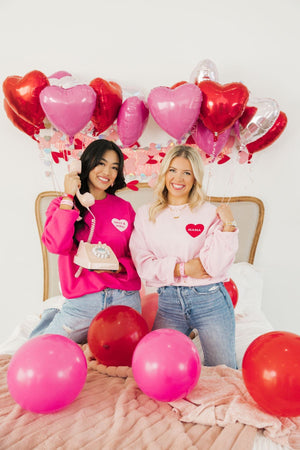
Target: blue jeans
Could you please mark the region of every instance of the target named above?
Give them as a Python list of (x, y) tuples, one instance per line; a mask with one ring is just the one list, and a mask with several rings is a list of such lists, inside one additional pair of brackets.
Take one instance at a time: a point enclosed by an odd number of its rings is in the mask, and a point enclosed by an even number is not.
[(188, 336), (193, 329), (197, 329), (202, 347), (204, 356), (204, 365), (209, 366), (214, 366), (223, 364), (235, 369), (237, 368), (235, 352), (235, 322), (234, 311), (231, 299), (222, 282), (203, 286), (186, 287), (184, 286), (166, 286), (158, 288), (159, 300), (159, 306), (155, 321), (153, 326), (153, 330), (163, 328), (177, 329)]
[(42, 314), (41, 321), (31, 333), (30, 338), (40, 335), (47, 334), (57, 334), (65, 336), (74, 341), (80, 344), (87, 342), (87, 333), (92, 320), (99, 312), (112, 305), (123, 305), (131, 307), (141, 313), (141, 303), (139, 291), (128, 291), (108, 288), (99, 292), (82, 296), (77, 298), (70, 299), (66, 299), (61, 310), (54, 308), (46, 309)]

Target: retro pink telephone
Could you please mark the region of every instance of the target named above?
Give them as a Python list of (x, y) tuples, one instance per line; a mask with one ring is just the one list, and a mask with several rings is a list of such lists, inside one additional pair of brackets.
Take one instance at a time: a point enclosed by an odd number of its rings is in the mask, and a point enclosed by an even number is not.
[[(90, 193), (81, 194), (78, 188), (76, 194), (76, 195), (81, 204), (88, 209), (92, 216), (92, 222), (90, 231), (87, 242), (80, 241), (76, 255), (74, 257), (74, 263), (80, 266), (75, 275), (76, 278), (80, 276), (83, 267), (92, 270), (104, 270), (117, 271), (119, 268), (119, 263), (112, 249), (107, 245), (100, 242), (96, 244), (91, 244), (91, 240), (92, 240), (96, 223), (95, 222), (95, 217), (89, 208), (95, 204), (95, 197)], [(70, 172), (74, 171), (81, 174), (81, 160), (73, 160), (70, 165)]]
[[(93, 195), (91, 193), (87, 192), (83, 194), (80, 193), (79, 189), (77, 189), (76, 195), (78, 199), (83, 206), (87, 208), (91, 207), (95, 203), (95, 199)], [(72, 160), (70, 164), (70, 172), (76, 172), (80, 175), (82, 168), (82, 164), (81, 160)]]

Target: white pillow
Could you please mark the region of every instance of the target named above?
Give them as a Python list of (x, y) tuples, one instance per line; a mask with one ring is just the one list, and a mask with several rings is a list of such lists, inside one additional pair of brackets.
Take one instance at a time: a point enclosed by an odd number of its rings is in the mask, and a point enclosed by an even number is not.
[(52, 297), (51, 297), (47, 299), (43, 302), (41, 307), (42, 311), (42, 312), (47, 309), (52, 308), (61, 309), (64, 302), (65, 302), (65, 298), (61, 295), (56, 296)]
[(241, 368), (244, 355), (249, 345), (258, 337), (268, 332), (273, 331), (273, 327), (266, 317), (262, 311), (257, 311), (252, 313), (241, 315), (236, 315), (236, 356), (238, 368)]
[(262, 302), (263, 282), (261, 273), (251, 264), (244, 262), (232, 264), (229, 273), (229, 277), (233, 280), (237, 287), (238, 291), (238, 301), (235, 310), (236, 315), (241, 314), (253, 313), (254, 312), (261, 311)]

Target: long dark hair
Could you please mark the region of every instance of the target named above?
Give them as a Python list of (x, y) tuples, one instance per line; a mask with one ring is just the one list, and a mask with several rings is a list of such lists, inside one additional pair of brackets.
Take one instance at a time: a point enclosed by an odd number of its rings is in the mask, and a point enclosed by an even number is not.
[[(82, 163), (82, 169), (80, 174), (81, 184), (80, 192), (83, 194), (89, 191), (88, 183), (90, 171), (94, 169), (98, 165), (104, 154), (108, 150), (113, 150), (118, 154), (119, 162), (118, 173), (113, 186), (109, 186), (106, 191), (109, 194), (115, 195), (116, 191), (125, 187), (126, 185), (124, 174), (124, 159), (122, 151), (114, 142), (104, 139), (98, 139), (89, 144), (84, 151), (80, 159)], [(88, 211), (79, 201), (75, 195), (74, 200), (75, 204), (79, 211), (82, 218), (83, 219)], [(83, 228), (85, 224), (83, 220), (75, 222), (75, 236), (77, 231)], [(77, 243), (76, 239), (73, 240)]]

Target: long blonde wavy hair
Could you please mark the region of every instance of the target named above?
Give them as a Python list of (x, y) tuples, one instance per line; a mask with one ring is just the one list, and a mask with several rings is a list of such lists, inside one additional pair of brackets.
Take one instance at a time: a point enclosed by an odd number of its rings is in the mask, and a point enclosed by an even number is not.
[(189, 207), (192, 209), (202, 204), (205, 200), (205, 194), (202, 188), (202, 184), (204, 173), (204, 169), (201, 157), (198, 151), (193, 147), (186, 145), (177, 145), (170, 150), (168, 152), (161, 163), (157, 182), (154, 189), (154, 192), (156, 199), (150, 207), (149, 212), (149, 221), (155, 222), (156, 218), (160, 212), (168, 206), (168, 192), (165, 180), (167, 172), (173, 159), (177, 157), (184, 157), (190, 162), (195, 179), (194, 184), (189, 194)]

